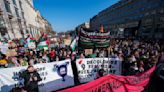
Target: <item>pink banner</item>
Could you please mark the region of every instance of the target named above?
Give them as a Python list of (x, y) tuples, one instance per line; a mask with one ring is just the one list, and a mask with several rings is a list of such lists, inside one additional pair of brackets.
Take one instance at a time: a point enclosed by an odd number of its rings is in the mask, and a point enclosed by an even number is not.
[(149, 70), (141, 74), (133, 76), (122, 76), (112, 75), (108, 75), (99, 79), (93, 81), (79, 86), (61, 91), (59, 92), (139, 92), (143, 91), (145, 86), (149, 83), (150, 78), (152, 74), (155, 69), (155, 66), (153, 67)]

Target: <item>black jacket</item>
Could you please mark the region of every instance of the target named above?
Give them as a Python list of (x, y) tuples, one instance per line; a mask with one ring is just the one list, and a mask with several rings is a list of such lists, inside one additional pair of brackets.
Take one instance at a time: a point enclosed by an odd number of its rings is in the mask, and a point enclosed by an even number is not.
[[(24, 79), (24, 89), (28, 91), (26, 92), (38, 92), (38, 82), (42, 80), (40, 76), (37, 72), (38, 71), (36, 71), (32, 73), (29, 73), (27, 70), (23, 72), (20, 76), (20, 77)], [(37, 77), (37, 81), (34, 80), (33, 77)], [(32, 80), (30, 80), (31, 77)], [(32, 74), (32, 75), (31, 76), (31, 74)]]
[(148, 91), (146, 92), (163, 92), (164, 84), (164, 62), (159, 62), (161, 63), (157, 64), (157, 66), (154, 72), (151, 77), (150, 82), (149, 80)]

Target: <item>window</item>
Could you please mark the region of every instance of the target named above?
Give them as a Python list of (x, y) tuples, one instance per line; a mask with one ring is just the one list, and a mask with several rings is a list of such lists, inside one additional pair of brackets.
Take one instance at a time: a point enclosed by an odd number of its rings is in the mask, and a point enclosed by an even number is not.
[(20, 0), (19, 3), (21, 10), (23, 10), (22, 6), (22, 2)]
[(25, 19), (24, 14), (24, 12), (22, 12), (22, 18)]
[(14, 5), (16, 5), (16, 1), (14, 0), (12, 0)]
[(19, 17), (18, 9), (16, 8), (15, 7), (16, 16)]
[(5, 6), (7, 12), (11, 13), (10, 4), (8, 1), (4, 0)]
[(4, 27), (5, 26), (4, 21), (2, 16), (0, 16), (0, 28)]

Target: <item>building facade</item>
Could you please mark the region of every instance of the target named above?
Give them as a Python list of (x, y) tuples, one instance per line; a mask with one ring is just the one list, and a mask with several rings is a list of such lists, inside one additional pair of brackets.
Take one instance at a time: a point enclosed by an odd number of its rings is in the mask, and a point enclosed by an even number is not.
[(111, 32), (111, 35), (116, 37), (120, 35), (124, 30), (124, 35), (127, 36), (140, 36), (150, 38), (161, 38), (164, 36), (164, 32), (161, 30), (164, 30), (164, 0), (120, 0), (119, 2), (113, 5), (102, 11), (92, 18), (90, 20), (90, 26), (92, 30), (99, 30), (102, 25), (103, 25), (105, 30)]
[[(40, 21), (43, 21), (42, 25), (38, 20), (38, 16), (41, 16), (39, 12), (39, 11), (36, 10), (33, 5), (33, 0), (0, 0), (0, 36), (2, 40), (5, 36), (5, 38), (10, 39), (21, 38), (26, 37), (27, 34), (29, 34), (33, 37), (35, 38), (41, 35), (42, 28), (43, 29), (47, 28), (44, 26), (48, 24), (45, 19), (41, 17)], [(47, 30), (44, 30), (44, 31), (45, 32)]]

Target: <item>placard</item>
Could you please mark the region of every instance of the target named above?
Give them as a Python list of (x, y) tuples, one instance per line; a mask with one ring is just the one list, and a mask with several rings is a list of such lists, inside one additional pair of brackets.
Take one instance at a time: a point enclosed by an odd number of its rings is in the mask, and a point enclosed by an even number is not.
[(79, 38), (80, 47), (84, 48), (88, 48), (101, 47), (108, 47), (109, 46), (110, 38), (110, 32), (104, 32), (102, 33), (94, 31), (93, 32), (82, 29), (80, 31), (80, 37), (79, 35), (80, 40)]
[[(74, 84), (74, 78), (73, 74), (70, 60), (69, 59), (67, 60), (57, 62), (41, 64), (38, 64), (34, 66), (36, 68), (42, 79), (41, 83), (40, 81), (39, 84), (39, 92), (49, 92), (57, 90), (63, 88), (64, 88), (75, 85)], [(0, 69), (0, 92), (8, 92), (13, 88), (17, 86), (18, 87), (22, 87), (23, 85), (23, 79), (19, 77), (20, 73), (26, 69), (28, 67), (19, 67), (17, 68), (10, 68)]]
[(71, 44), (71, 39), (64, 39), (64, 44), (68, 46)]
[(8, 49), (8, 44), (1, 44), (0, 47), (2, 53), (5, 54), (7, 53)]
[(85, 49), (85, 55), (89, 55), (93, 54), (93, 49)]
[(96, 76), (98, 72), (99, 69), (103, 69), (105, 70), (107, 74), (114, 74), (121, 75), (121, 63), (118, 58), (88, 58), (84, 59), (78, 59), (76, 62), (77, 67), (78, 71), (78, 75), (80, 83), (84, 83), (89, 82), (97, 78)]
[(6, 55), (6, 56), (10, 57), (15, 56), (17, 56), (17, 53), (15, 49), (8, 49)]

